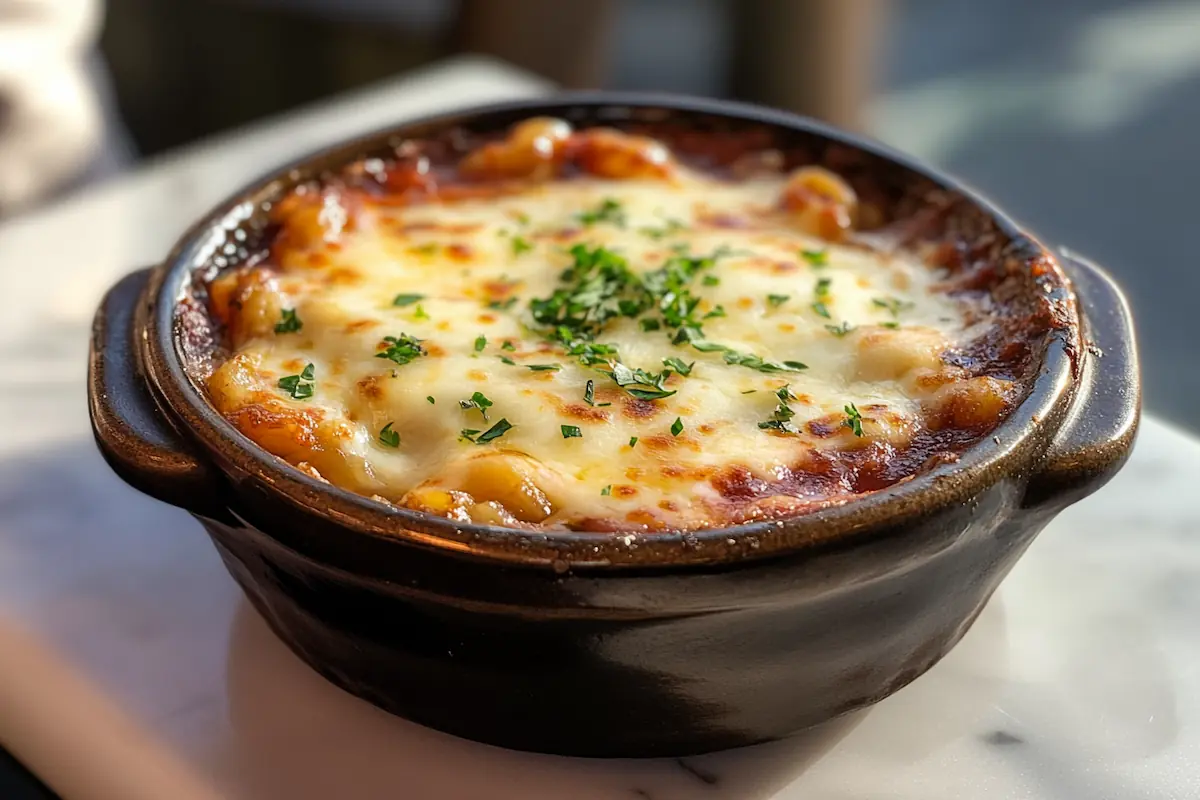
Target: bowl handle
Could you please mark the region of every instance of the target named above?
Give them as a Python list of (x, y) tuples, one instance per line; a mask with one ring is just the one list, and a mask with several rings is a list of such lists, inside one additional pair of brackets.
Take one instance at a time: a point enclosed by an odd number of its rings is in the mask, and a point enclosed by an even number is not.
[(1118, 287), (1100, 266), (1066, 249), (1061, 249), (1062, 263), (1072, 280), (1085, 323), (1084, 332), (1085, 351), (1082, 356), (1078, 391), (1066, 418), (1047, 451), (1046, 456), (1030, 478), (1024, 505), (1063, 507), (1078, 500), (1102, 486), (1122, 467), (1130, 452), (1140, 419), (1141, 395), (1139, 364), (1133, 323), (1128, 304)]
[(88, 399), (93, 431), (102, 455), (118, 475), (136, 489), (157, 499), (204, 516), (219, 518), (227, 514), (212, 467), (196, 457), (152, 397), (142, 372), (134, 335), (134, 318), (152, 270), (143, 269), (126, 276), (108, 291), (94, 319), (88, 365)]

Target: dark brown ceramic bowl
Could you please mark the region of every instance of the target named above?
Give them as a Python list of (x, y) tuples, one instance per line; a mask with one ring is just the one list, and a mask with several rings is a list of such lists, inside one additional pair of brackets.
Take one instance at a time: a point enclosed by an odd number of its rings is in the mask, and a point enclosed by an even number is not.
[(145, 493), (188, 510), (204, 524), (233, 576), (280, 637), (304, 660), (341, 687), (403, 717), (465, 737), (519, 749), (593, 756), (682, 755), (778, 739), (885, 697), (925, 672), (959, 640), (1017, 558), (1056, 512), (1098, 488), (1121, 466), (1131, 447), (1139, 415), (1140, 391), (1133, 328), (1122, 294), (1098, 268), (1072, 255), (1058, 258), (1074, 290), (1048, 286), (1072, 317), (1064, 330), (1047, 340), (1031, 395), (989, 437), (952, 463), (840, 507), (785, 520), (687, 534), (620, 535), (571, 532), (529, 532), (455, 522), (374, 502), (316, 481), (256, 447), (217, 415), (188, 374), (187, 361), (203, 348), (203, 331), (177, 312), (197, 269), (231, 258), (262, 229), (263, 204), (297, 183), (412, 138), (435, 136), (453, 128), (490, 133), (537, 114), (565, 117), (578, 124), (667, 124), (700, 130), (767, 129), (776, 140), (884, 177), (890, 185), (920, 184), (957, 198), (956, 214), (991, 231), (998, 256), (1031, 264), (1047, 252), (1001, 212), (950, 179), (873, 144), (792, 115), (721, 102), (595, 94), (518, 102), (409, 123), (313, 156), (255, 183), (198, 221), (163, 264), (128, 276), (110, 291), (95, 319), (89, 374), (90, 410), (99, 447), (118, 474)]

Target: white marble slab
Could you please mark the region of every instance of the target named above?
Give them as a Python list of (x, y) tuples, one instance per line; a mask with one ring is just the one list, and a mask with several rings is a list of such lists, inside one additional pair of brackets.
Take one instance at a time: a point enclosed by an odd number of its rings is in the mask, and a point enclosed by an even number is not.
[(1200, 568), (1199, 443), (1151, 418), (1128, 467), (1106, 490), (1068, 511), (1042, 534), (960, 646), (926, 676), (871, 711), (794, 741), (681, 761), (587, 761), (514, 753), (455, 739), (383, 714), (327, 684), (288, 653), (241, 598), (202, 531), (186, 514), (137, 495), (109, 472), (92, 445), (84, 401), (83, 368), (89, 319), (102, 291), (125, 269), (159, 258), (188, 219), (252, 174), (329, 139), (440, 106), (538, 92), (543, 85), (488, 62), (469, 60), (191, 150), (64, 205), (0, 228), (0, 741), (69, 800), (311, 799), (520, 800), (651, 798), (658, 800), (962, 800), (1192, 800), (1200, 796)]

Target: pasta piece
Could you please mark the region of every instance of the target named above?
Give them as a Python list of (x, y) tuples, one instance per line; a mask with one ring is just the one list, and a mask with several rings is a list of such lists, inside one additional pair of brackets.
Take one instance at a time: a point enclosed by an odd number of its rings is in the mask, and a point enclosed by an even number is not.
[(573, 159), (583, 172), (599, 177), (620, 180), (629, 179), (665, 179), (674, 176), (675, 166), (668, 151), (661, 143), (649, 138), (631, 135), (609, 129), (595, 129), (578, 135)]
[(544, 180), (552, 178), (556, 172), (558, 159), (571, 134), (571, 126), (565, 121), (553, 118), (541, 117), (527, 120), (513, 127), (505, 139), (485, 145), (463, 159), (459, 166), (460, 172), (465, 176), (477, 179), (517, 178)]
[(935, 330), (910, 327), (895, 330), (883, 328), (865, 329), (858, 333), (855, 376), (857, 380), (869, 382), (900, 379), (909, 373), (921, 369), (935, 369), (941, 365), (940, 355), (946, 345), (943, 336)]
[(1013, 386), (1011, 382), (988, 376), (981, 376), (943, 386), (935, 393), (930, 402), (934, 412), (933, 417), (934, 426), (940, 428), (956, 428), (966, 430), (979, 430), (991, 427), (1007, 410)]
[(227, 327), (231, 343), (237, 348), (251, 339), (272, 334), (276, 325), (280, 320), (284, 303), (276, 280), (268, 271), (256, 268), (251, 268), (224, 274), (210, 284), (209, 291), (210, 309)]
[(780, 203), (801, 230), (829, 241), (841, 241), (853, 226), (857, 212), (857, 197), (851, 186), (834, 173), (821, 167), (807, 166), (793, 172), (783, 190)]

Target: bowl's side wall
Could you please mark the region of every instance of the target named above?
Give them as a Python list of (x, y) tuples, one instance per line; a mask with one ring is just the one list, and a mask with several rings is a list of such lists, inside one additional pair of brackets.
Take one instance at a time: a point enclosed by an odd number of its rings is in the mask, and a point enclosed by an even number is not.
[[(879, 700), (921, 675), (961, 638), (1010, 567), (1048, 517), (1011, 517), (1016, 492), (1002, 483), (967, 505), (925, 519), (951, 541), (946, 547), (898, 562), (882, 576), (840, 575), (840, 586), (817, 592), (807, 591), (806, 579), (829, 571), (820, 557), (788, 569), (796, 591), (780, 591), (771, 600), (700, 613), (624, 615), (581, 604), (583, 576), (560, 576), (557, 605), (480, 609), (450, 597), (416, 593), (411, 588), (332, 571), (255, 530), (202, 519), (230, 571), (263, 616), (293, 651), (334, 683), (394, 714), (460, 736), (514, 749), (602, 757), (686, 755), (776, 740)], [(653, 582), (685, 583), (695, 576), (603, 577), (608, 592), (644, 593)], [(769, 563), (738, 569), (737, 581), (771, 569)], [(864, 570), (865, 559), (839, 559), (839, 569)], [(447, 558), (441, 568), (451, 583), (459, 561)], [(514, 582), (529, 578), (522, 570), (510, 570)]]

